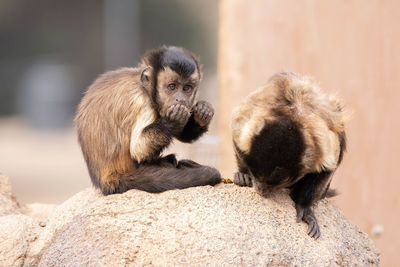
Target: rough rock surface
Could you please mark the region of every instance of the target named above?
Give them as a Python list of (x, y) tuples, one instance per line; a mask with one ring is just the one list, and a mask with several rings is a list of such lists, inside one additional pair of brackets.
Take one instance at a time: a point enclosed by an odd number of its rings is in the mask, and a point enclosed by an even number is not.
[(215, 266), (240, 265), (250, 266), (269, 265), (318, 266), (378, 265), (379, 257), (376, 247), (366, 234), (346, 219), (338, 209), (326, 200), (321, 202), (316, 209), (316, 215), (320, 223), (322, 235), (317, 241), (306, 235), (307, 224), (295, 222), (295, 210), (289, 196), (282, 192), (274, 194), (268, 199), (260, 197), (250, 188), (242, 188), (232, 185), (219, 185), (214, 188), (208, 186), (171, 191), (160, 194), (153, 194), (132, 190), (123, 194), (104, 197), (90, 189), (79, 193), (57, 208), (50, 218), (40, 237), (32, 246), (27, 263), (40, 266), (71, 265), (163, 265)]
[(30, 245), (38, 238), (41, 228), (37, 220), (28, 216), (21, 214), (11, 214), (13, 215), (0, 216), (0, 266), (23, 266), (29, 250)]
[(40, 220), (42, 225), (44, 225), (50, 215), (54, 209), (55, 209), (56, 205), (52, 204), (32, 203), (31, 204), (23, 205), (21, 209), (24, 214), (37, 219)]
[[(31, 211), (41, 206), (30, 207), (32, 217), (16, 212), (6, 213), (11, 215), (0, 216), (0, 266), (122, 266), (126, 265), (201, 266), (259, 266), (272, 265), (309, 266), (366, 266), (379, 265), (379, 254), (373, 242), (359, 228), (348, 221), (336, 207), (326, 200), (322, 201), (315, 210), (320, 223), (322, 235), (317, 241), (306, 235), (307, 226), (303, 223), (296, 223), (293, 203), (285, 192), (274, 193), (270, 198), (263, 198), (255, 193), (251, 188), (243, 188), (232, 185), (221, 184), (215, 187), (199, 187), (154, 194), (133, 190), (117, 195), (103, 196), (93, 189), (89, 189), (82, 191), (55, 208), (44, 225), (42, 220), (48, 218), (46, 212), (38, 219), (38, 212)], [(49, 205), (47, 212), (53, 210)]]
[(23, 266), (28, 255), (32, 243), (38, 238), (41, 231), (45, 225), (48, 216), (51, 212), (55, 205), (38, 204), (22, 205), (18, 203), (12, 192), (9, 178), (0, 173), (0, 266)]

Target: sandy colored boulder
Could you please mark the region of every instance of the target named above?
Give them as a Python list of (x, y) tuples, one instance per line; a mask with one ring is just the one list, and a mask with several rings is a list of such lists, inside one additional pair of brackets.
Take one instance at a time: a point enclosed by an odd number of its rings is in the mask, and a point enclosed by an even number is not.
[(12, 214), (19, 214), (21, 213), (20, 206), (12, 192), (11, 184), (8, 177), (7, 177), (0, 172), (0, 216)]
[(0, 266), (23, 266), (29, 250), (30, 246), (38, 237), (42, 228), (38, 220), (22, 214), (11, 214), (13, 215), (0, 216)]
[(24, 214), (37, 219), (40, 220), (42, 225), (45, 225), (49, 217), (57, 205), (53, 204), (49, 204), (35, 203), (30, 203), (32, 204), (27, 204), (22, 206), (22, 211)]
[(46, 223), (48, 217), (55, 205), (41, 204), (35, 204), (21, 205), (12, 193), (12, 188), (9, 178), (0, 173), (0, 266), (22, 266), (24, 265), (32, 243), (37, 240)]
[(367, 265), (374, 266), (379, 264), (379, 254), (375, 246), (365, 233), (346, 219), (338, 209), (327, 200), (322, 201), (315, 211), (321, 227), (322, 236), (316, 241), (306, 234), (306, 223), (296, 223), (293, 203), (286, 193), (282, 192), (274, 194), (268, 199), (260, 197), (252, 189), (222, 184), (213, 188), (209, 186), (170, 191), (159, 194), (154, 194), (133, 190), (118, 195), (102, 196), (91, 188), (79, 193), (55, 209), (39, 237), (31, 246), (25, 265), (51, 266), (102, 265), (112, 266), (135, 265), (200, 266), (254, 266), (277, 265), (306, 266), (330, 266)]

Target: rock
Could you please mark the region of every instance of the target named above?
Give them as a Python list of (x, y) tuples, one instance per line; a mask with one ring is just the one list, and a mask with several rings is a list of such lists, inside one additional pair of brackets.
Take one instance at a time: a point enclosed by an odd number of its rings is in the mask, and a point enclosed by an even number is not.
[(48, 219), (53, 210), (54, 210), (56, 206), (57, 205), (53, 204), (32, 203), (30, 204), (25, 205), (22, 207), (22, 211), (24, 214), (34, 218), (36, 218), (42, 222), (43, 223), (45, 223)]
[(0, 216), (0, 266), (23, 266), (29, 250), (30, 245), (37, 239), (41, 230), (38, 220), (22, 214), (12, 214), (14, 215)]
[(24, 266), (31, 244), (38, 238), (41, 231), (45, 225), (48, 215), (54, 207), (56, 205), (36, 204), (22, 205), (18, 203), (15, 197), (12, 193), (10, 179), (0, 173), (0, 266)]
[(16, 200), (12, 193), (11, 186), (9, 179), (9, 178), (0, 173), (0, 216), (12, 214), (20, 214), (21, 212), (19, 203)]
[(339, 210), (327, 200), (321, 201), (315, 210), (321, 229), (321, 237), (316, 241), (306, 234), (307, 227), (306, 223), (296, 223), (293, 203), (285, 191), (276, 193), (269, 198), (263, 198), (255, 193), (253, 189), (222, 184), (215, 187), (205, 186), (154, 194), (133, 190), (118, 195), (103, 196), (91, 189), (80, 192), (54, 210), (37, 240), (31, 244), (25, 263), (27, 265), (51, 266), (102, 265), (112, 266), (117, 265), (178, 265), (201, 266), (206, 265), (219, 266), (242, 265), (249, 266), (264, 265), (319, 266), (367, 266), (379, 266), (379, 254), (373, 242), (356, 226), (347, 220)]

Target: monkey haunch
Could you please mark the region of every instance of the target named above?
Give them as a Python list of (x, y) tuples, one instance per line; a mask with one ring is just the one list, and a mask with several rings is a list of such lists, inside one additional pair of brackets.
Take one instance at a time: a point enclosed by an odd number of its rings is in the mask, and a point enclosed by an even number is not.
[(308, 78), (292, 73), (279, 73), (271, 78), (267, 85), (250, 94), (244, 102), (233, 111), (232, 126), (233, 139), (239, 171), (234, 175), (234, 183), (243, 186), (253, 186), (262, 195), (266, 195), (269, 191), (281, 188), (289, 188), (291, 197), (295, 202), (297, 214), (297, 221), (302, 220), (309, 224), (308, 235), (317, 238), (321, 235), (315, 215), (310, 207), (318, 201), (334, 191), (328, 191), (332, 174), (341, 162), (346, 145), (344, 126), (344, 117), (342, 106), (338, 100), (321, 92), (316, 84)]
[(204, 101), (197, 102), (197, 91), (201, 77), (201, 73), (197, 59), (192, 53), (181, 48), (173, 47), (163, 47), (147, 53), (137, 68), (123, 68), (103, 74), (89, 87), (78, 108), (77, 114), (75, 118), (79, 141), (93, 184), (101, 190), (103, 194), (121, 193), (130, 189), (138, 189), (150, 192), (161, 192), (167, 190), (184, 188), (203, 185), (213, 185), (220, 182), (220, 174), (216, 169), (198, 164), (189, 160), (177, 161), (174, 155), (163, 157), (159, 155), (171, 142), (173, 137), (183, 142), (192, 142), (205, 133), (214, 114), (213, 109), (210, 104)]

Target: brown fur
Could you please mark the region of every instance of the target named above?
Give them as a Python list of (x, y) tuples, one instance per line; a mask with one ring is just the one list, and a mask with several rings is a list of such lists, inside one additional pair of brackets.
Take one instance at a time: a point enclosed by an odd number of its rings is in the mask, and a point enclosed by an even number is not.
[(233, 110), (232, 123), (232, 134), (239, 172), (235, 174), (234, 182), (239, 185), (254, 186), (259, 193), (264, 195), (273, 190), (281, 188), (289, 188), (291, 192), (291, 197), (295, 201), (298, 218), (306, 221), (309, 225), (309, 234), (317, 239), (320, 234), (319, 229), (315, 216), (310, 207), (321, 198), (333, 195), (329, 188), (333, 173), (341, 162), (346, 145), (344, 124), (347, 116), (341, 103), (337, 98), (325, 94), (311, 78), (293, 73), (285, 73), (275, 74), (266, 85), (251, 93), (238, 107)]
[(311, 78), (291, 73), (280, 73), (273, 76), (267, 84), (253, 92), (237, 107), (233, 110), (232, 123), (231, 125), (232, 129), (233, 140), (240, 150), (244, 152), (249, 152), (252, 138), (259, 133), (266, 122), (272, 121), (279, 116), (284, 116), (290, 118), (302, 126), (302, 130), (305, 140), (307, 149), (303, 159), (304, 173), (308, 172), (324, 170), (334, 170), (337, 165), (340, 147), (339, 144), (338, 133), (344, 132), (344, 123), (346, 119), (346, 115), (343, 111), (343, 107), (339, 100), (332, 96), (328, 96), (321, 91), (319, 87)]
[[(192, 94), (170, 92), (166, 87), (171, 80), (178, 82), (182, 80), (179, 74), (167, 67), (161, 68), (156, 72), (154, 67), (144, 58), (138, 68), (123, 68), (100, 75), (87, 90), (79, 105), (75, 119), (79, 141), (93, 184), (105, 194), (120, 192), (133, 188), (154, 192), (158, 190), (164, 190), (206, 184), (214, 184), (218, 173), (214, 168), (198, 165), (182, 166), (178, 171), (174, 156), (163, 161), (160, 157), (162, 150), (170, 144), (172, 137), (186, 130), (186, 134), (183, 139), (189, 141), (193, 140), (206, 131), (212, 115), (208, 117), (207, 125), (203, 127), (198, 126), (197, 122), (190, 120), (191, 124), (184, 129), (178, 128), (176, 122), (164, 117), (170, 107), (177, 104), (178, 98), (188, 111), (194, 108), (197, 100), (197, 88), (201, 75), (198, 68), (185, 80), (190, 80), (195, 86)], [(163, 176), (161, 165), (168, 169), (164, 173), (169, 173), (170, 177), (165, 177), (164, 186), (160, 177), (151, 177), (151, 175)], [(168, 51), (169, 47), (164, 47), (159, 50), (153, 51), (153, 54), (162, 55), (163, 51)], [(176, 177), (189, 176), (183, 185)], [(201, 170), (205, 174), (211, 174), (210, 178), (201, 179)], [(191, 182), (195, 173), (200, 181)], [(186, 115), (176, 115), (172, 118), (181, 119)], [(189, 131), (193, 126), (197, 130), (194, 134)], [(171, 48), (175, 51), (181, 52), (180, 48)], [(153, 81), (157, 81), (156, 89)], [(186, 55), (182, 60), (188, 60)], [(177, 54), (182, 57), (182, 53)]]

